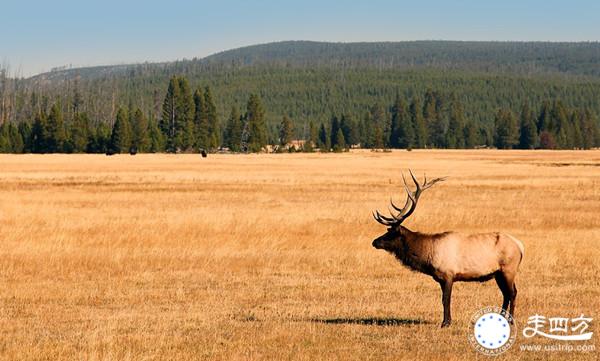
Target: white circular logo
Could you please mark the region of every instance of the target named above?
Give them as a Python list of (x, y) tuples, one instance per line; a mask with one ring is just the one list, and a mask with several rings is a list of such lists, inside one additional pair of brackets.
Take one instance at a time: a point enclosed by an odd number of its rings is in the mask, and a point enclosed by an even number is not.
[(470, 343), (480, 352), (489, 355), (497, 355), (504, 352), (514, 344), (516, 337), (516, 327), (514, 326), (512, 317), (507, 313), (498, 307), (487, 307), (474, 314), (471, 320), (471, 333), (469, 336)]

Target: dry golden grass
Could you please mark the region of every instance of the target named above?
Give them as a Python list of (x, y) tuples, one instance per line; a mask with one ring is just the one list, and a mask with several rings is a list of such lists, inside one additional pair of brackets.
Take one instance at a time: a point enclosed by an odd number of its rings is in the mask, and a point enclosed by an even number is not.
[[(433, 176), (449, 175), (449, 179), (425, 193), (414, 216), (405, 223), (411, 229), (429, 232), (452, 230), (471, 232), (503, 230), (525, 241), (526, 253), (518, 280), (517, 322), (522, 326), (528, 315), (576, 317), (581, 313), (600, 319), (600, 152), (426, 151), (381, 153), (266, 155), (211, 155), (205, 160), (196, 155), (117, 155), (0, 155), (0, 359), (96, 360), (295, 359), (431, 359), (460, 360), (480, 357), (468, 344), (469, 317), (483, 306), (501, 304), (501, 294), (494, 283), (457, 283), (453, 296), (453, 327), (440, 330), (442, 312), (440, 288), (431, 278), (406, 270), (388, 254), (371, 248), (371, 240), (385, 230), (370, 217), (371, 209), (387, 207), (390, 194), (402, 201), (400, 170), (408, 168)], [(502, 357), (508, 359), (594, 359), (598, 353), (524, 353), (517, 348), (525, 339), (519, 334), (516, 345)]]

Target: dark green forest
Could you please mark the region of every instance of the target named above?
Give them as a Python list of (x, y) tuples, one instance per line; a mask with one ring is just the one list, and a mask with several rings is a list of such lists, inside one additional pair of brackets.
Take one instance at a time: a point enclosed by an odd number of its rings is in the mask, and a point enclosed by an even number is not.
[(157, 64), (141, 64), (58, 70), (25, 79), (10, 75), (9, 69), (0, 70), (0, 152), (170, 152), (216, 151), (224, 147), (234, 151), (260, 151), (267, 143), (286, 150), (293, 140), (309, 140), (300, 148), (342, 151), (353, 146), (372, 148), (467, 148), (488, 146), (507, 148), (587, 149), (599, 145), (598, 118), (600, 111), (600, 43), (542, 43), (425, 41), (392, 43), (346, 43), (284, 42), (253, 46), (224, 52), (204, 58)]

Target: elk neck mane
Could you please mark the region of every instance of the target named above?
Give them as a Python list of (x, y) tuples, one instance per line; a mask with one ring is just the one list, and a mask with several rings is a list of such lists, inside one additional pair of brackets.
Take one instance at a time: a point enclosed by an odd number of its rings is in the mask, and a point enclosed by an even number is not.
[(429, 234), (412, 231), (403, 226), (400, 226), (399, 231), (402, 235), (399, 240), (399, 243), (397, 247), (393, 252), (396, 258), (405, 266), (414, 271), (421, 272), (432, 276), (434, 271), (432, 264), (434, 243), (440, 238), (449, 233)]

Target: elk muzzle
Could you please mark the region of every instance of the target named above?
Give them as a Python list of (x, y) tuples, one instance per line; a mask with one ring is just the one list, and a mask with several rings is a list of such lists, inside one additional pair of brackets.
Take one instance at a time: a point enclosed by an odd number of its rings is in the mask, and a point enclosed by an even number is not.
[(376, 238), (372, 243), (372, 246), (377, 249), (384, 249), (385, 247), (385, 241), (384, 236)]

